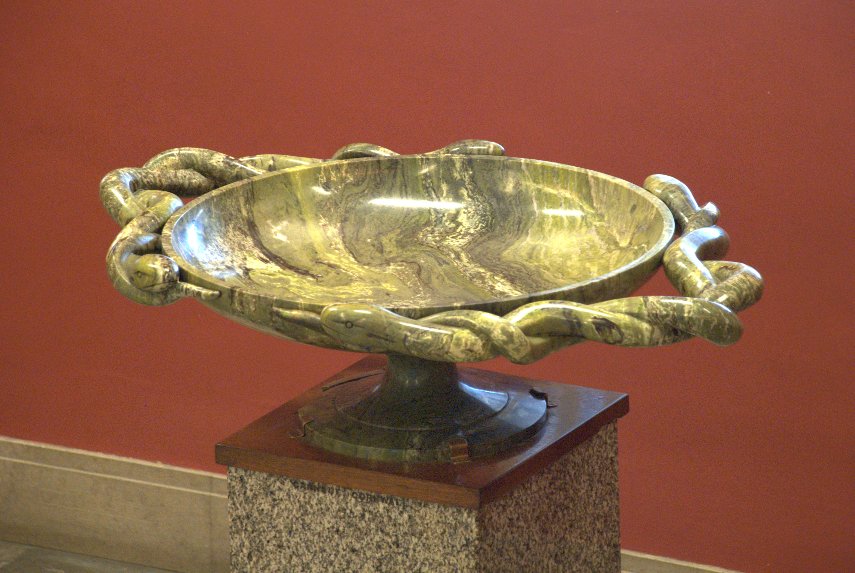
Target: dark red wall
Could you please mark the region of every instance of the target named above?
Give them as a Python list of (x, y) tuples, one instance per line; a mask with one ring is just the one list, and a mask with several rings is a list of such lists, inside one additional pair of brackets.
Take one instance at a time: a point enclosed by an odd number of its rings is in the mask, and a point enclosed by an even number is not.
[[(492, 369), (630, 392), (633, 411), (620, 425), (623, 547), (749, 571), (843, 571), (853, 563), (853, 396), (851, 388), (851, 249), (854, 9), (848, 2), (591, 2), (275, 3), (146, 2), (64, 3), (5, 2), (0, 10), (0, 154), (3, 321), (0, 399), (0, 434), (215, 471), (212, 444), (358, 357), (285, 342), (247, 330), (187, 301), (165, 308), (138, 307), (116, 294), (106, 278), (103, 255), (118, 230), (97, 201), (98, 180), (113, 167), (139, 165), (160, 150), (177, 146), (205, 146), (235, 155), (276, 152), (325, 157), (347, 142), (370, 141), (403, 152), (423, 152), (469, 136), (499, 141), (511, 154), (591, 167), (635, 182), (656, 171), (686, 180), (701, 201), (715, 200), (734, 243), (729, 258), (755, 265), (769, 282), (764, 301), (743, 314), (747, 332), (737, 345), (724, 349), (696, 341), (660, 349), (619, 349), (589, 344), (568, 349), (525, 368), (494, 360)], [(672, 294), (671, 287), (659, 276), (643, 292)]]

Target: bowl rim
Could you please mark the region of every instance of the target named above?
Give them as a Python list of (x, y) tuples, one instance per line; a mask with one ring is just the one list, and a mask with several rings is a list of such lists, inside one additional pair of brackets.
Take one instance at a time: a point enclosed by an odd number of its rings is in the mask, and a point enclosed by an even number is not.
[(240, 287), (221, 280), (192, 265), (179, 254), (172, 244), (173, 229), (186, 214), (203, 203), (245, 185), (252, 185), (257, 181), (279, 176), (284, 172), (318, 169), (340, 164), (351, 164), (355, 162), (379, 162), (412, 159), (440, 160), (450, 157), (461, 157), (491, 161), (517, 161), (570, 170), (600, 178), (623, 187), (647, 200), (658, 212), (663, 223), (662, 230), (656, 242), (641, 255), (628, 263), (601, 275), (550, 289), (515, 296), (499, 297), (480, 301), (431, 306), (404, 306), (376, 305), (391, 311), (416, 318), (450, 310), (470, 309), (482, 310), (486, 307), (502, 306), (512, 309), (529, 302), (545, 300), (560, 300), (563, 296), (597, 283), (604, 283), (628, 271), (651, 263), (654, 258), (658, 261), (675, 236), (676, 225), (670, 209), (657, 197), (642, 187), (628, 181), (598, 171), (551, 161), (519, 157), (479, 155), (429, 154), (381, 156), (335, 160), (327, 160), (270, 172), (228, 184), (193, 199), (174, 212), (165, 223), (161, 233), (163, 252), (176, 262), (182, 272), (182, 280), (207, 288), (212, 288), (222, 292), (232, 292), (262, 300), (273, 306), (319, 312), (328, 305), (341, 304), (342, 300), (325, 303), (284, 298)]

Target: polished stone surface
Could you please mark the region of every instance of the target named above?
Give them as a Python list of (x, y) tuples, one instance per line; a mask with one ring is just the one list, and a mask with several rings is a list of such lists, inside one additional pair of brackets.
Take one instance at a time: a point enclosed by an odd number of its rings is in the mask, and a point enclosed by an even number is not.
[(532, 382), (475, 369), (459, 369), (452, 363), (426, 361), (398, 355), (389, 355), (386, 365), (350, 376), (336, 376), (336, 382), (324, 384), (322, 396), (300, 408), (299, 415), (305, 440), (324, 449), (352, 456), (381, 460), (406, 462), (453, 461), (461, 462), (490, 456), (531, 439), (547, 422), (548, 400), (546, 394), (532, 394)]
[[(385, 366), (383, 357), (368, 356), (268, 413), (217, 444), (216, 462), (223, 465), (286, 476), (292, 478), (431, 502), (478, 508), (509, 492), (524, 479), (552, 463), (589, 438), (603, 426), (624, 416), (630, 408), (626, 394), (554, 382), (528, 379), (472, 368), (459, 368), (459, 374), (470, 383), (488, 382), (501, 389), (534, 388), (532, 397), (547, 407), (547, 414), (538, 430), (510, 449), (489, 447), (497, 433), (496, 426), (461, 423), (452, 417), (449, 424), (406, 424), (407, 405), (382, 409), (373, 420), (379, 425), (384, 418), (390, 421), (385, 430), (397, 428), (403, 435), (390, 440), (388, 436), (377, 443), (376, 427), (364, 427), (371, 418), (359, 420), (348, 430), (329, 420), (309, 420), (306, 415), (315, 412), (318, 404), (329, 400), (326, 394), (360, 381), (369, 381)], [(336, 447), (312, 437), (316, 432), (344, 445)], [(373, 455), (371, 444), (385, 446), (381, 455)], [(418, 423), (420, 414), (410, 409), (411, 420)]]
[[(478, 362), (501, 355), (516, 363), (531, 363), (563, 347), (586, 341), (626, 346), (659, 346), (698, 337), (724, 346), (738, 341), (743, 329), (736, 313), (759, 300), (764, 285), (758, 272), (745, 264), (721, 260), (730, 244), (726, 233), (716, 225), (719, 210), (711, 202), (700, 208), (686, 185), (666, 175), (650, 175), (642, 188), (614, 177), (570, 165), (507, 157), (498, 143), (465, 139), (424, 155), (402, 156), (377, 145), (358, 143), (340, 148), (329, 162), (274, 154), (237, 159), (210, 150), (181, 148), (161, 153), (141, 168), (116, 169), (101, 180), (101, 199), (111, 216), (124, 227), (107, 253), (107, 268), (115, 288), (133, 300), (155, 306), (191, 296), (229, 318), (268, 333), (317, 346), (367, 353), (378, 353), (421, 360), (421, 366), (386, 371), (381, 409), (367, 402), (348, 404), (347, 412), (369, 413), (368, 429), (394, 425), (395, 418), (414, 417), (403, 405), (451, 403), (467, 404), (463, 420), (479, 419), (486, 425), (465, 427), (450, 411), (431, 419), (433, 449), (446, 449), (448, 430), (466, 440), (489, 433), (491, 387), (472, 388), (450, 375), (428, 380), (413, 373), (439, 370), (435, 362)], [(681, 296), (627, 297), (662, 264)], [(543, 416), (531, 399), (524, 423), (509, 422), (521, 430), (495, 440), (507, 448), (530, 434)], [(388, 459), (389, 439), (358, 440), (359, 456)], [(317, 435), (320, 446), (345, 453), (353, 450), (353, 441), (338, 439), (340, 425), (333, 421), (332, 435)], [(203, 196), (186, 205), (170, 191)], [(310, 417), (315, 419), (333, 410), (316, 408)], [(681, 236), (671, 243), (678, 226)]]
[[(107, 267), (115, 288), (134, 301), (156, 306), (191, 296), (241, 323), (300, 342), (353, 351), (402, 354), (429, 360), (472, 363), (501, 355), (517, 363), (530, 363), (561, 347), (587, 340), (626, 346), (658, 346), (698, 336), (723, 346), (738, 340), (742, 326), (734, 313), (758, 301), (764, 285), (758, 272), (745, 264), (714, 259), (725, 255), (730, 240), (716, 224), (719, 211), (711, 202), (700, 208), (685, 184), (663, 174), (649, 177), (642, 188), (614, 177), (568, 165), (506, 157), (500, 144), (466, 139), (425, 155), (399, 156), (389, 149), (362, 143), (344, 146), (328, 161), (281, 155), (259, 155), (237, 159), (207, 149), (180, 148), (161, 153), (140, 168), (117, 169), (101, 180), (101, 199), (111, 216), (124, 227), (108, 252)], [(661, 261), (681, 296), (621, 298), (645, 281)], [(185, 207), (174, 192), (187, 196), (205, 195)], [(676, 220), (681, 236), (670, 245)]]
[(319, 312), (328, 305), (341, 302), (379, 305), (395, 312), (420, 315), (458, 308), (509, 310), (537, 298), (604, 299), (625, 295), (643, 282), (656, 266), (673, 230), (668, 211), (643, 189), (598, 173), (544, 162), (491, 156), (454, 156), (448, 155), (360, 159), (306, 166), (255, 178), (212, 193), (177, 214), (167, 227), (171, 237), (165, 248), (191, 276), (220, 289), (239, 289), (245, 294), (275, 299), (288, 306)]
[(511, 493), (476, 510), (318, 484), (234, 468), (229, 471), (229, 503), (233, 572), (402, 572), (492, 572), (549, 571), (610, 573), (620, 571), (616, 423), (612, 423), (543, 471), (530, 477)]

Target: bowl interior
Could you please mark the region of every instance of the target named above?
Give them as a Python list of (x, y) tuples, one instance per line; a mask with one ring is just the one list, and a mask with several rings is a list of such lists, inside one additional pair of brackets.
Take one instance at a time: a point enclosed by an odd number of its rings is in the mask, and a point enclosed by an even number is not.
[(193, 281), (287, 302), (294, 306), (317, 308), (336, 302), (372, 303), (394, 310), (411, 309), (482, 308), (500, 300), (506, 309), (530, 300), (560, 296), (573, 300), (601, 300), (626, 294), (644, 282), (655, 267), (674, 230), (671, 215), (657, 199), (636, 186), (610, 176), (565, 165), (516, 158), (461, 156), (405, 156), (329, 162), (282, 171), (230, 185), (188, 204), (167, 223), (164, 247)]

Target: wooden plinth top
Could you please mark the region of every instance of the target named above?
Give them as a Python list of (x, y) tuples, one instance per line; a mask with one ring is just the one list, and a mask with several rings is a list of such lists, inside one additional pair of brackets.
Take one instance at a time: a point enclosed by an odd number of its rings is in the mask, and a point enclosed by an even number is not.
[(551, 405), (547, 421), (535, 438), (498, 456), (461, 463), (387, 463), (342, 456), (316, 448), (295, 437), (301, 433), (298, 410), (321, 393), (321, 387), (334, 380), (347, 378), (383, 368), (385, 361), (380, 357), (367, 357), (245, 427), (216, 446), (216, 462), (223, 465), (285, 476), (291, 478), (390, 495), (475, 509), (510, 491), (527, 477), (550, 464), (595, 434), (597, 430), (628, 412), (628, 395), (552, 382), (525, 379), (498, 373), (489, 373), (498, 383), (525, 383), (547, 393)]

